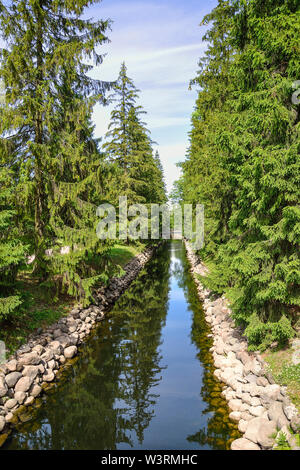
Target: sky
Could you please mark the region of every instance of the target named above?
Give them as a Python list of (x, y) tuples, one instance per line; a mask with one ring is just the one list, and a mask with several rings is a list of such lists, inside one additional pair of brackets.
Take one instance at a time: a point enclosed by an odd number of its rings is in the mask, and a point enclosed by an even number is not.
[[(94, 69), (92, 76), (102, 80), (113, 81), (117, 79), (121, 63), (125, 61), (129, 76), (140, 91), (140, 103), (148, 113), (144, 119), (151, 133), (151, 138), (158, 144), (153, 147), (159, 150), (165, 174), (168, 192), (172, 187), (173, 183), (180, 175), (180, 170), (176, 167), (176, 163), (184, 160), (188, 143), (188, 133), (190, 129), (190, 120), (197, 94), (196, 89), (189, 91), (189, 81), (196, 76), (199, 58), (203, 55), (206, 46), (201, 39), (205, 31), (199, 25), (204, 16), (216, 6), (217, 0), (105, 0), (89, 8), (87, 14), (95, 19), (112, 19), (112, 30), (108, 34), (111, 43), (103, 45), (98, 51), (107, 54), (102, 65)], [(96, 126), (95, 133), (96, 137), (103, 137), (107, 130), (110, 117), (111, 108), (98, 105), (95, 109), (93, 118)]]

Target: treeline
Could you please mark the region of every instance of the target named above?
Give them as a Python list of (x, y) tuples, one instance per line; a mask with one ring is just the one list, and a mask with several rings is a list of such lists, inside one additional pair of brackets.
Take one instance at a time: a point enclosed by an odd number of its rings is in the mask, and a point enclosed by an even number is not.
[[(100, 66), (104, 58), (97, 50), (110, 40), (107, 35), (111, 21), (86, 19), (85, 8), (96, 2), (77, 0), (17, 0), (0, 4), (0, 39), (5, 44), (0, 50), (0, 80), (3, 90), (0, 106), (0, 320), (17, 315), (23, 295), (15, 289), (19, 272), (28, 268), (28, 257), (33, 257), (32, 272), (47, 287), (54, 288), (59, 292), (65, 292), (83, 302), (90, 302), (93, 286), (107, 278), (108, 255), (115, 241), (99, 241), (96, 232), (97, 223), (96, 210), (101, 203), (117, 203), (119, 195), (127, 195), (131, 202), (162, 202), (166, 200), (162, 169), (158, 154), (154, 155), (152, 143), (145, 125), (141, 119), (142, 108), (136, 104), (138, 93), (123, 64), (118, 81), (110, 83), (89, 78), (93, 65)], [(111, 117), (111, 125), (106, 145), (94, 137), (92, 114), (95, 103), (104, 105), (114, 101), (115, 107)]]
[(298, 0), (219, 0), (218, 5), (201, 23), (209, 28), (203, 38), (209, 44), (205, 56), (200, 60), (198, 74), (192, 83), (200, 88), (192, 120), (187, 160), (182, 164), (183, 176), (176, 184), (174, 194), (184, 202), (205, 204), (206, 224), (205, 247), (200, 254), (210, 267), (209, 279), (202, 281), (215, 292), (225, 292), (231, 301), (236, 321), (244, 327), (252, 349), (264, 348), (276, 341), (283, 343), (294, 334), (292, 327), (299, 318), (299, 284), (300, 272), (299, 249), (300, 229), (299, 186), (299, 154), (300, 142), (299, 103), (291, 98), (295, 92), (294, 82), (300, 79), (300, 13)]

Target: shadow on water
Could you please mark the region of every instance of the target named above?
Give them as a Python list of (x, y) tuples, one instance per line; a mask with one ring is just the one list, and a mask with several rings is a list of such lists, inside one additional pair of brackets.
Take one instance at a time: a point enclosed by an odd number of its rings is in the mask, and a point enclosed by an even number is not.
[(23, 421), (12, 434), (3, 449), (93, 449), (97, 450), (132, 449), (228, 449), (233, 438), (240, 437), (236, 426), (229, 421), (227, 405), (221, 394), (221, 385), (215, 378), (212, 356), (209, 350), (213, 341), (206, 336), (210, 333), (197, 293), (196, 287), (189, 272), (184, 248), (181, 242), (174, 241), (168, 245), (164, 245), (144, 269), (83, 347), (77, 360), (66, 369), (57, 385), (53, 388), (21, 417)]

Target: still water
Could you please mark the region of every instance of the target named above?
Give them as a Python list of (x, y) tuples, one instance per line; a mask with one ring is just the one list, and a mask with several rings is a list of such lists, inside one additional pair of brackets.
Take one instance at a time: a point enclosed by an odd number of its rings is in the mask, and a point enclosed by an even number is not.
[(147, 265), (83, 347), (76, 361), (68, 367), (57, 384), (25, 414), (24, 421), (9, 438), (3, 449), (74, 449), (115, 450), (146, 449), (151, 450), (228, 449), (232, 439), (239, 437), (236, 426), (229, 421), (226, 403), (220, 394), (221, 386), (213, 375), (214, 368), (210, 348), (213, 342), (208, 336), (210, 330), (204, 319), (204, 315), (195, 286), (188, 269), (184, 246), (181, 241), (175, 241), (164, 245)]

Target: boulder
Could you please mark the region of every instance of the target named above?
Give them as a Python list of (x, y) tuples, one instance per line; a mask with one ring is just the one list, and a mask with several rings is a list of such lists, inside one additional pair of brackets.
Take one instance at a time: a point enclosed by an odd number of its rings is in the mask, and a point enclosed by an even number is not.
[(6, 375), (5, 380), (9, 388), (13, 388), (21, 377), (22, 377), (22, 374), (19, 372), (11, 372), (10, 374)]
[(286, 425), (288, 426), (289, 422), (285, 415), (283, 411), (283, 407), (281, 402), (276, 401), (271, 404), (268, 410), (268, 416), (270, 420), (275, 422), (279, 429)]
[(233, 411), (240, 411), (242, 406), (242, 401), (238, 399), (233, 399), (231, 400), (230, 400), (228, 404), (229, 408)]
[(39, 373), (40, 371), (40, 366), (25, 366), (22, 372), (23, 377), (24, 376), (28, 376), (32, 378), (34, 380)]
[(13, 359), (15, 360), (12, 360), (6, 363), (6, 368), (7, 368), (9, 372), (13, 372), (17, 371), (18, 365), (18, 364), (17, 360)]
[(24, 366), (27, 365), (37, 365), (41, 362), (41, 358), (37, 353), (33, 352), (32, 353), (28, 353), (21, 356), (19, 360), (19, 363)]
[(264, 418), (258, 417), (248, 422), (247, 431), (246, 429), (245, 438), (257, 444), (258, 444), (264, 448), (272, 448), (275, 442), (275, 438), (271, 436), (276, 432), (276, 422), (268, 420)]
[(283, 410), (285, 415), (289, 421), (291, 421), (293, 417), (297, 415), (297, 410), (295, 406), (293, 405), (289, 405), (287, 406), (283, 406)]
[(35, 398), (35, 397), (39, 396), (42, 391), (42, 388), (38, 385), (34, 385), (31, 390), (30, 393), (31, 396)]
[(243, 434), (246, 432), (248, 425), (248, 421), (241, 419), (240, 420), (238, 423), (238, 427), (239, 431)]
[(5, 381), (3, 377), (0, 376), (0, 398), (4, 397), (6, 394), (8, 390), (8, 388)]
[(25, 392), (16, 392), (15, 394), (15, 398), (20, 405), (24, 403), (25, 400), (27, 395), (26, 394)]
[(30, 377), (26, 376), (21, 378), (20, 379), (17, 383), (15, 387), (15, 392), (27, 392), (31, 386), (33, 381), (34, 380)]
[(295, 433), (299, 433), (300, 431), (300, 416), (298, 415), (294, 416), (291, 420), (291, 422), (290, 424), (292, 429)]
[(264, 407), (262, 406), (252, 406), (250, 407), (249, 408), (249, 413), (254, 416), (256, 417), (260, 417), (266, 411)]
[(44, 375), (43, 376), (43, 381), (48, 382), (52, 382), (54, 380), (55, 376), (52, 370), (51, 369), (47, 369)]
[(16, 399), (14, 397), (13, 399), (9, 399), (5, 404), (6, 409), (10, 410), (14, 408), (17, 404), (18, 403)]
[(5, 419), (1, 416), (0, 417), (0, 432), (2, 432), (4, 428), (6, 423)]
[(63, 348), (62, 347), (59, 341), (53, 341), (48, 345), (51, 350), (52, 350), (54, 355), (60, 355)]
[(75, 346), (71, 346), (67, 348), (64, 351), (64, 355), (66, 359), (72, 359), (77, 353), (77, 347)]
[(239, 421), (241, 417), (241, 413), (238, 411), (234, 411), (230, 413), (229, 416), (230, 419), (235, 422), (239, 422)]
[(264, 377), (258, 377), (256, 382), (258, 386), (260, 386), (265, 387), (269, 385), (269, 384), (268, 380)]
[(245, 438), (241, 438), (232, 442), (231, 446), (231, 450), (235, 451), (238, 450), (261, 450), (259, 446), (251, 441)]
[(25, 406), (29, 406), (34, 402), (34, 398), (33, 396), (29, 396), (26, 400), (24, 404)]

